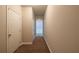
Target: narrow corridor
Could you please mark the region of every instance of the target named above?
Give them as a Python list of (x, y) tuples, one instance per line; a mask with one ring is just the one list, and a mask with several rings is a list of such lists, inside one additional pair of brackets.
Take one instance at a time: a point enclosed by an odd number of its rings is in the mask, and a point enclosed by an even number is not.
[(33, 42), (32, 45), (23, 45), (18, 48), (15, 52), (16, 53), (49, 53), (49, 50), (43, 37), (36, 37)]
[[(58, 5), (54, 6), (56, 5), (15, 5), (17, 6), (13, 5), (0, 5), (0, 53), (14, 53), (12, 52), (19, 53), (45, 53), (43, 52), (48, 53), (50, 49), (50, 53), (77, 53), (75, 52), (79, 53), (79, 6), (74, 6), (76, 5), (70, 6), (71, 5), (64, 6)], [(46, 44), (47, 42), (47, 46)]]

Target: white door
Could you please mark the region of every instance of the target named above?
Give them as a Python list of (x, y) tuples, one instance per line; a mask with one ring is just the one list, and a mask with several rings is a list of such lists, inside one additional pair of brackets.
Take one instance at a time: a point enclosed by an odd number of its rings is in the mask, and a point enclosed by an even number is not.
[(19, 31), (20, 33), (19, 24), (19, 17), (17, 13), (13, 10), (7, 7), (7, 52), (14, 52), (17, 48), (19, 44)]

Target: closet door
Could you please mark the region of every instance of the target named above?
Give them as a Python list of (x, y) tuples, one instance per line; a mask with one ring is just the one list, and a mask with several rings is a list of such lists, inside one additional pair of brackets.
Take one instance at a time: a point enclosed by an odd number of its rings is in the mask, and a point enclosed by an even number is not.
[(7, 6), (7, 31), (8, 35), (7, 42), (7, 52), (14, 52), (18, 47), (20, 43), (20, 39), (22, 39), (18, 37), (21, 37), (19, 35), (21, 30), (20, 25), (21, 25), (20, 22), (20, 17), (16, 10), (15, 8), (15, 10)]

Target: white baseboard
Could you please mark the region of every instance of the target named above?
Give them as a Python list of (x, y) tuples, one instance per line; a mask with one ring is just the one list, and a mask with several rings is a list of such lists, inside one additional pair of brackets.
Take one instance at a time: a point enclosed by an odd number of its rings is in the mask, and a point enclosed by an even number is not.
[(23, 42), (19, 45), (28, 44), (32, 44), (32, 42)]
[(14, 53), (21, 45), (26, 44), (32, 44), (32, 42), (23, 42), (19, 43), (19, 44), (16, 48), (11, 51), (8, 50), (8, 47), (7, 49), (7, 53)]
[(54, 53), (53, 52), (50, 48), (48, 43), (47, 42), (45, 36), (44, 39), (47, 45), (50, 52), (50, 53)]

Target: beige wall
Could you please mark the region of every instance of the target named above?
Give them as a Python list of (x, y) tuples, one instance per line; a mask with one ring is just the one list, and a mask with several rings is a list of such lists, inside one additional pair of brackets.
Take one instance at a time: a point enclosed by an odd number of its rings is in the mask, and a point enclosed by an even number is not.
[(6, 52), (7, 48), (7, 44), (6, 46), (7, 42), (7, 35), (6, 37), (7, 31), (6, 32), (7, 27), (6, 24), (7, 24), (6, 20), (7, 22), (6, 17), (6, 6), (0, 6), (0, 52)]
[(45, 36), (45, 38), (47, 39), (45, 39), (49, 46), (52, 52), (79, 52), (79, 6), (48, 6), (46, 11), (45, 18), (45, 25), (44, 23), (45, 27), (45, 34), (44, 32)]
[(34, 22), (33, 24), (34, 20), (34, 19), (33, 15), (34, 17), (32, 7), (22, 7), (22, 20), (23, 18), (22, 23), (22, 33), (23, 31), (22, 35), (23, 39), (22, 37), (24, 43), (25, 42), (32, 42), (34, 32), (33, 34), (33, 28), (34, 30), (33, 26)]

